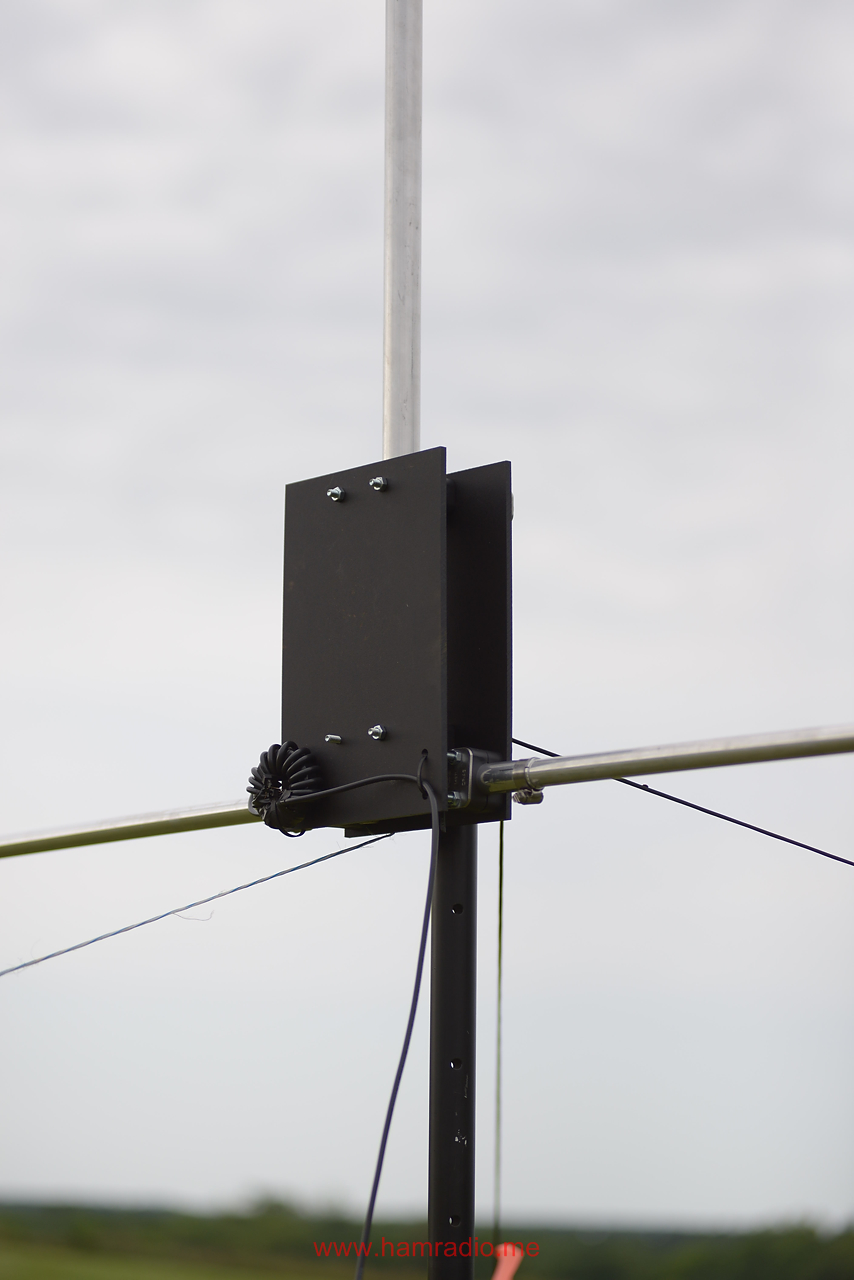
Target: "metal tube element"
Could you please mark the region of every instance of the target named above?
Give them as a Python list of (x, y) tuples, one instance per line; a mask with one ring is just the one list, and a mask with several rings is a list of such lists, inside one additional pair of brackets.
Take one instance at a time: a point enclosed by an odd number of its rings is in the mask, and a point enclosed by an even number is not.
[(421, 236), (422, 68), (422, 0), (386, 0), (385, 181), (384, 283), (383, 455), (384, 459), (420, 450)]
[[(428, 1280), (471, 1280), (473, 1273), (474, 1201), (475, 1049), (477, 882), (477, 826), (455, 827), (441, 835), (432, 912), (428, 1235), (432, 1246)], [(454, 1243), (456, 1256), (447, 1257), (446, 1245)]]
[(681, 744), (649, 747), (549, 759), (533, 758), (488, 765), (479, 772), (478, 784), (490, 791), (540, 790), (544, 787), (596, 780), (789, 759), (821, 755), (854, 752), (854, 725), (714, 739)]
[(129, 817), (90, 825), (40, 833), (33, 833), (4, 840), (0, 845), (0, 857), (6, 857), (116, 841), (257, 822), (262, 820), (249, 810), (245, 800), (232, 803), (198, 808), (180, 809)]

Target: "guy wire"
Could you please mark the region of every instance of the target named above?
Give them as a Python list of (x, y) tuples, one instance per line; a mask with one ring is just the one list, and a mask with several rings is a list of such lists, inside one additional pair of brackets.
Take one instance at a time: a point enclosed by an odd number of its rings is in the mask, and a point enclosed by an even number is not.
[(347, 853), (353, 852), (388, 837), (382, 834), (353, 847), (336, 850), (312, 860), (277, 872), (171, 910), (28, 961), (0, 970), (0, 978), (19, 971), (87, 947), (101, 941), (109, 939), (192, 909), (295, 872), (314, 866)]
[(501, 1220), (501, 1171), (502, 1137), (502, 993), (503, 967), (503, 900), (504, 878), (504, 820), (499, 825), (498, 906), (497, 955), (497, 1000), (496, 1045), (495, 1112), (494, 1196), (493, 1233), (493, 1250), (497, 1248), (500, 1236)]
[[(829, 852), (808, 844), (694, 803), (624, 777), (612, 779), (623, 784), (717, 818), (769, 837), (812, 852), (824, 857), (854, 867), (854, 861)], [(512, 739), (513, 743), (551, 758), (560, 758), (558, 754), (517, 739)]]

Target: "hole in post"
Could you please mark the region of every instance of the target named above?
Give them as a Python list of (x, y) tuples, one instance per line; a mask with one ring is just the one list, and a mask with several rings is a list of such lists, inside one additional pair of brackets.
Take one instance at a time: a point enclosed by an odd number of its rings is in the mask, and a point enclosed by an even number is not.
[(461, 1224), (461, 1219), (460, 1215), (453, 1214), (449, 1218), (449, 1225), (453, 1227), (457, 1227)]
[(463, 903), (454, 903), (451, 909), (453, 914), (459, 914), (463, 912), (464, 908)]
[(462, 1058), (455, 1058), (451, 1060), (450, 1065), (452, 1069), (457, 1070), (461, 1069), (462, 1065)]

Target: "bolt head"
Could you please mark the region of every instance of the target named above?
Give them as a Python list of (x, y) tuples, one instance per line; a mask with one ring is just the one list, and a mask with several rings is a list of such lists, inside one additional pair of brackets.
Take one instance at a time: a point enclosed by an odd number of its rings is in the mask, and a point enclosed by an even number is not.
[(377, 476), (369, 480), (369, 485), (374, 491), (381, 492), (387, 490), (388, 486), (388, 481), (385, 477)]
[(342, 738), (339, 734), (327, 733), (324, 740), (328, 744), (342, 744)]
[(368, 736), (372, 739), (376, 741), (384, 740), (387, 736), (387, 730), (383, 725), (378, 724), (368, 728)]
[(339, 486), (335, 486), (327, 489), (327, 497), (336, 502), (340, 502), (344, 501), (346, 494), (344, 490)]

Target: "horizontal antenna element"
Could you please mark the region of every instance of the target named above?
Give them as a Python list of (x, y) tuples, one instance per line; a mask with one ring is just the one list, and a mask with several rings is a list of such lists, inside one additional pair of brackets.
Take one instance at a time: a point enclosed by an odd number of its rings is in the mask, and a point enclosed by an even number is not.
[(246, 800), (197, 808), (176, 809), (134, 816), (75, 827), (8, 838), (0, 843), (0, 857), (5, 857), (117, 841), (258, 822), (262, 818), (249, 810)]
[[(477, 771), (473, 790), (493, 792), (527, 791), (536, 793), (548, 786), (724, 766), (854, 752), (854, 725), (702, 740), (697, 742), (546, 759), (533, 758), (482, 765)], [(262, 820), (242, 801), (198, 808), (175, 809), (59, 830), (22, 835), (0, 842), (0, 858), (101, 843), (258, 822)]]
[(695, 742), (546, 759), (534, 758), (490, 764), (480, 769), (477, 780), (479, 786), (491, 792), (538, 791), (548, 786), (643, 775), (854, 752), (854, 725), (847, 725), (712, 739)]

